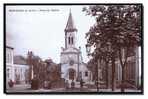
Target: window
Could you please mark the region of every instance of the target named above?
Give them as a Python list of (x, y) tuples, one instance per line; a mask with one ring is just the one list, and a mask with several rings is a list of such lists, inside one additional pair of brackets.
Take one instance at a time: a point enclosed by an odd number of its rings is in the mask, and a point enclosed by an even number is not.
[(6, 55), (6, 62), (8, 63), (12, 63), (12, 56), (11, 52), (8, 52)]
[(86, 70), (85, 75), (86, 76), (88, 76), (88, 72)]
[(17, 73), (17, 69), (15, 69), (15, 76)]
[(9, 63), (9, 54), (7, 52), (6, 58), (6, 62)]
[(23, 75), (22, 76), (23, 72), (22, 74), (22, 67), (20, 70), (21, 73), (20, 74), (21, 79)]
[(70, 38), (69, 36), (68, 39), (69, 42), (68, 42), (70, 45)]
[(73, 44), (74, 42), (73, 37), (68, 37), (68, 44)]
[(9, 75), (10, 69), (7, 69), (7, 76), (9, 80), (10, 75), (10, 73)]
[(71, 37), (71, 42), (73, 45), (73, 37)]
[(9, 58), (9, 63), (12, 63), (12, 56), (10, 51)]

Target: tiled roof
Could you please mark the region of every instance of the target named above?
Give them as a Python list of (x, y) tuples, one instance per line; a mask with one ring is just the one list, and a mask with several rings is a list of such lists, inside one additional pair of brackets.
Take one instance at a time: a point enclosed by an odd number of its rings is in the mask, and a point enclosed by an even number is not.
[(14, 64), (26, 65), (27, 64), (26, 59), (22, 56), (14, 56)]

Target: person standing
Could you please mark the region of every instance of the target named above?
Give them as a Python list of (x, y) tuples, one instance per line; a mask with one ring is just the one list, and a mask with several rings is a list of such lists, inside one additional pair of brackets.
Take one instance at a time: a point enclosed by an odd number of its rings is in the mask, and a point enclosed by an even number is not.
[(80, 87), (83, 88), (83, 83), (84, 83), (82, 78), (80, 81)]
[(10, 78), (10, 81), (8, 83), (9, 87), (12, 88), (14, 84), (14, 83)]
[(71, 84), (71, 88), (74, 89), (75, 88), (75, 84), (73, 80), (72, 80)]
[(69, 89), (69, 84), (67, 79), (65, 83), (66, 87), (65, 85), (66, 89)]

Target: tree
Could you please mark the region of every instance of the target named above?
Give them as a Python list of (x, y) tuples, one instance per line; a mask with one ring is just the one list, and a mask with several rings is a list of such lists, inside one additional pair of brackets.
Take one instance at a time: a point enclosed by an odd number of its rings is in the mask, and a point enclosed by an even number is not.
[(55, 63), (50, 59), (46, 59), (45, 62), (47, 65), (47, 72), (49, 73), (46, 73), (50, 76), (48, 76), (48, 80), (52, 81), (50, 82), (55, 82), (59, 80), (60, 80), (61, 76), (60, 66)]
[(32, 61), (33, 53), (28, 51), (26, 60), (28, 65), (29, 65), (29, 73), (28, 71), (29, 75), (29, 83), (31, 83), (32, 77)]
[[(125, 69), (127, 62), (128, 54), (130, 54), (129, 48), (133, 48), (133, 50), (136, 46), (140, 46), (141, 44), (141, 14), (142, 6), (140, 5), (93, 5), (83, 9), (87, 14), (88, 15), (95, 17), (96, 21), (95, 25), (91, 27), (89, 31), (86, 35), (87, 39), (87, 43), (95, 48), (94, 52), (92, 54), (93, 57), (98, 56), (104, 56), (104, 53), (108, 54), (107, 55), (111, 60), (113, 72), (112, 81), (113, 88), (114, 79), (115, 63), (115, 61), (117, 57), (120, 61), (120, 64), (122, 68), (122, 85), (124, 84), (124, 80), (125, 78), (124, 73), (125, 75)], [(121, 91), (124, 91), (124, 85), (121, 89)], [(104, 48), (109, 48), (108, 50), (104, 50), (104, 52), (103, 51)], [(99, 43), (99, 47), (95, 47), (98, 45)]]
[(89, 69), (90, 71), (91, 69), (92, 75), (93, 78), (92, 79), (94, 82), (97, 78), (96, 79), (97, 75), (97, 71), (96, 73), (97, 67), (97, 62), (96, 58), (92, 58), (87, 64), (89, 65), (87, 65)]
[(34, 75), (38, 77), (37, 78), (39, 77), (39, 73), (40, 65), (41, 61), (42, 61), (40, 57), (35, 55), (33, 55), (35, 54), (31, 51), (27, 53), (27, 57), (26, 61), (27, 59), (27, 63), (29, 66), (29, 80), (31, 81), (33, 79)]

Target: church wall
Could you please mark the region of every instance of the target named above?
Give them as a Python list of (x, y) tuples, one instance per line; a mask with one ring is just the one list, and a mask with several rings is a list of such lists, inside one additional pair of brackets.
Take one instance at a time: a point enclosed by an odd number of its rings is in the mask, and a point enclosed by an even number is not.
[(78, 54), (74, 53), (70, 54), (71, 53), (68, 54), (64, 53), (66, 54), (61, 54), (61, 63), (67, 63), (71, 60), (75, 61), (74, 62), (74, 63), (78, 63), (78, 60), (80, 64), (82, 61), (81, 57), (79, 55), (79, 61), (78, 58)]
[[(85, 81), (83, 82), (87, 82), (91, 80), (91, 73), (86, 66), (87, 65), (81, 64), (80, 67), (80, 72), (82, 72), (82, 79)], [(86, 77), (86, 73), (87, 71), (87, 75)]]
[(77, 64), (73, 64), (71, 67), (70, 64), (62, 64), (61, 66), (62, 78), (65, 78), (67, 81), (69, 78), (69, 69), (74, 69), (76, 73), (75, 79), (76, 79), (78, 74), (77, 73), (78, 69), (78, 65)]
[[(69, 69), (74, 69), (76, 72), (75, 81), (77, 79), (78, 75), (78, 64), (73, 64), (75, 65), (71, 66), (68, 64), (63, 64), (61, 69), (62, 73), (62, 78), (65, 78), (67, 81), (69, 78)], [(91, 72), (84, 66), (86, 65), (81, 64), (83, 65), (79, 65), (80, 67), (79, 68), (79, 72), (83, 73), (82, 74), (82, 77), (83, 81), (87, 83), (87, 82), (91, 81)], [(87, 72), (87, 74), (88, 72), (87, 77), (85, 73)]]

